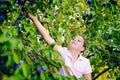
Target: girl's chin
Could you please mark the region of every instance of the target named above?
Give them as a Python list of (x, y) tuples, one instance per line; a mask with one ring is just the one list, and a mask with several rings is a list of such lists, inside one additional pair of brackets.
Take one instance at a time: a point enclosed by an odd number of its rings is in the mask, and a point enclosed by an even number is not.
[(73, 49), (77, 47), (75, 45), (71, 45), (71, 46), (68, 47), (71, 48)]

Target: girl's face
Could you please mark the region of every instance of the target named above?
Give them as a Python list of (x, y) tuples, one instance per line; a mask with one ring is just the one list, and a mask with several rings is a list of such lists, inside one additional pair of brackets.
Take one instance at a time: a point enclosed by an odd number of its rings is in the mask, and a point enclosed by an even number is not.
[(82, 36), (78, 35), (76, 36), (70, 41), (69, 48), (73, 48), (78, 49), (81, 51), (85, 51), (83, 50), (85, 49), (83, 45), (84, 45), (84, 38)]

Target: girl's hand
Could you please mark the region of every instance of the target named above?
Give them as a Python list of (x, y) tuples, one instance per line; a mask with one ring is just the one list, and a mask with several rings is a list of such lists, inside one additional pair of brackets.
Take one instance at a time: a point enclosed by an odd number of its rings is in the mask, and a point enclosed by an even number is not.
[(29, 18), (34, 19), (35, 19), (35, 16), (33, 14), (29, 13), (27, 9), (25, 9), (26, 14)]
[(36, 19), (36, 17), (30, 13), (28, 11), (27, 13), (28, 17), (32, 19), (32, 20), (35, 19)]

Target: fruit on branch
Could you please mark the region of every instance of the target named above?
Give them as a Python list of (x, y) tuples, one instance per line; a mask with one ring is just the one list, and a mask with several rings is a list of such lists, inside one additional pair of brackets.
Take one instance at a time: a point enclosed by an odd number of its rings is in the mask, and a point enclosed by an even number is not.
[(0, 21), (4, 21), (5, 17), (5, 15), (6, 11), (2, 8), (0, 8)]
[(4, 15), (0, 16), (0, 21), (4, 21), (4, 16), (2, 16)]
[(90, 4), (92, 3), (92, 0), (87, 0), (87, 3)]
[(24, 0), (17, 0), (17, 3), (20, 5), (24, 5), (24, 3), (25, 5)]
[(21, 13), (18, 17), (19, 21), (20, 20), (22, 19), (22, 15)]
[(31, 20), (31, 19), (27, 19), (27, 23), (33, 22)]
[(15, 64), (14, 66), (14, 70), (18, 69), (20, 65), (19, 64)]
[(41, 70), (46, 71), (46, 69), (44, 65), (43, 67), (42, 65)]
[(14, 66), (14, 70), (18, 69), (24, 62), (23, 59), (22, 61), (21, 59), (19, 64), (15, 64)]
[(38, 69), (37, 72), (39, 74), (40, 74), (46, 71), (46, 70), (45, 66), (40, 66), (42, 67)]
[(30, 0), (30, 3), (27, 5), (32, 5), (30, 6), (34, 5), (35, 1), (34, 3), (34, 0)]
[(0, 0), (0, 4), (4, 4), (5, 0)]

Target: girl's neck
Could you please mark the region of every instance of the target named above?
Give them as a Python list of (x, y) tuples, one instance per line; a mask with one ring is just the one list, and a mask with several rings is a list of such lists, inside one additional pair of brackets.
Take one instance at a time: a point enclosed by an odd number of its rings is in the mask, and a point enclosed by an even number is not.
[(70, 52), (74, 62), (75, 61), (77, 60), (79, 56), (81, 51), (73, 49), (68, 49)]

